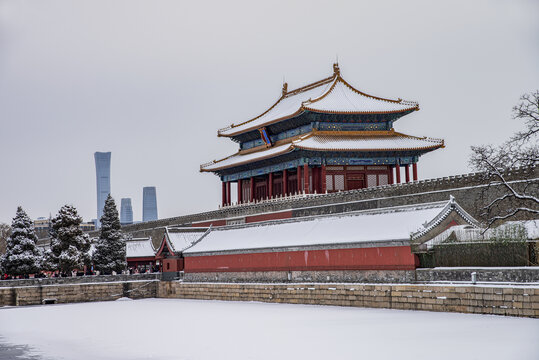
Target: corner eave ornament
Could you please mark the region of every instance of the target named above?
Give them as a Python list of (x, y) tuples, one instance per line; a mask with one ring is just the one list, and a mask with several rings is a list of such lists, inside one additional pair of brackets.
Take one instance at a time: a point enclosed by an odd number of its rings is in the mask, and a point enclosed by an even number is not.
[(340, 71), (338, 63), (334, 63), (333, 65), (334, 75), (336, 76), (340, 76)]

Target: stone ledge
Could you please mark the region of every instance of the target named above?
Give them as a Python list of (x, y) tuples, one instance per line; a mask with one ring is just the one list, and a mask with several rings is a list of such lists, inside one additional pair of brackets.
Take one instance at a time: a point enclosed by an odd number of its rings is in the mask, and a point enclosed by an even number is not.
[[(287, 303), (388, 308), (418, 310), (507, 315), (539, 318), (539, 288), (529, 287), (517, 287), (455, 286), (447, 285), (441, 286), (408, 284), (410, 285), (364, 284), (248, 284), (160, 282), (158, 291), (159, 297), (213, 300), (240, 301), (254, 301)], [(517, 292), (523, 295), (509, 295)]]

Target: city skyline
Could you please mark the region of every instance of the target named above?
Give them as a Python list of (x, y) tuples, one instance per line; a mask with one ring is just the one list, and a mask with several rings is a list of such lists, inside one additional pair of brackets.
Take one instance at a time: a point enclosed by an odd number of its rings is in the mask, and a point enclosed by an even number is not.
[(539, 25), (534, 16), (539, 12), (538, 1), (474, 2), (433, 3), (428, 1), (342, 2), (312, 5), (309, 1), (259, 5), (248, 2), (215, 3), (211, 13), (204, 4), (158, 0), (159, 5), (120, 0), (112, 2), (105, 13), (99, 3), (52, 1), (32, 6), (16, 1), (0, 1), (0, 21), (3, 25), (0, 49), (0, 124), (5, 137), (0, 144), (0, 156), (6, 175), (0, 178), (0, 222), (10, 223), (19, 205), (33, 218), (55, 213), (65, 204), (72, 204), (86, 220), (96, 217), (95, 168), (90, 154), (100, 149), (115, 153), (111, 185), (116, 199), (132, 197), (134, 219), (143, 219), (141, 184), (152, 184), (160, 189), (159, 216), (165, 218), (218, 209), (222, 187), (217, 177), (199, 173), (199, 165), (238, 150), (237, 144), (215, 137), (218, 129), (249, 120), (264, 111), (279, 98), (284, 80), (291, 90), (331, 74), (331, 65), (337, 57), (342, 74), (353, 86), (372, 95), (417, 100), (421, 109), (395, 125), (395, 131), (445, 139), (445, 149), (423, 156), (418, 179), (436, 178), (469, 172), (470, 145), (499, 144), (524, 125), (511, 119), (511, 110), (522, 94), (535, 90), (539, 81)]
[(111, 167), (111, 152), (95, 152), (94, 154), (96, 174), (96, 184), (97, 210), (96, 227), (99, 228), (100, 226), (100, 220), (103, 214), (103, 209), (107, 198), (110, 193), (111, 195), (111, 179), (110, 175)]
[(133, 212), (131, 198), (122, 198), (121, 200), (120, 221), (122, 225), (132, 224), (133, 222)]
[(156, 187), (154, 186), (150, 186), (146, 187), (143, 187), (143, 215), (142, 222), (157, 220), (158, 218), (157, 202)]

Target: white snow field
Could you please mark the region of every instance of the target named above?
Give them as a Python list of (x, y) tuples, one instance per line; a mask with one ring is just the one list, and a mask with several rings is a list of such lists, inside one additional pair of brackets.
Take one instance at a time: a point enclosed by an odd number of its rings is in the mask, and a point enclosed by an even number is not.
[(0, 341), (18, 346), (27, 345), (31, 355), (39, 355), (45, 359), (271, 359), (366, 359), (451, 359), (539, 359), (539, 320), (497, 316), (324, 306), (168, 299), (146, 299), (142, 300), (22, 307), (0, 308)]

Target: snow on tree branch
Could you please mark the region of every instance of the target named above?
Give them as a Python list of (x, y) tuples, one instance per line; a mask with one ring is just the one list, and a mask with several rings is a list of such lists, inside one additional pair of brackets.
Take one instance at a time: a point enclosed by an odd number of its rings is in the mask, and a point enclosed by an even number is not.
[[(500, 146), (484, 145), (471, 147), (472, 151), (469, 163), (474, 170), (483, 172), (491, 183), (502, 184), (505, 192), (494, 199), (483, 209), (489, 227), (496, 221), (509, 219), (519, 213), (527, 213), (535, 217), (539, 212), (539, 200), (537, 180), (532, 178), (526, 180), (526, 184), (518, 187), (506, 180), (505, 174), (516, 168), (530, 169), (530, 174), (537, 167), (539, 156), (539, 146), (537, 142), (537, 137), (539, 133), (539, 89), (529, 94), (524, 94), (520, 99), (520, 103), (513, 108), (513, 119), (524, 121), (525, 129), (516, 133), (508, 140)], [(506, 208), (505, 213), (499, 213), (500, 208)]]

